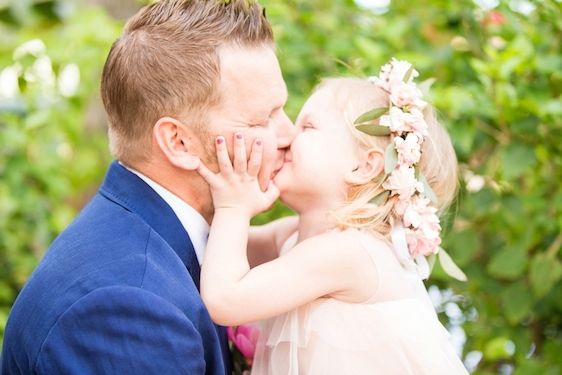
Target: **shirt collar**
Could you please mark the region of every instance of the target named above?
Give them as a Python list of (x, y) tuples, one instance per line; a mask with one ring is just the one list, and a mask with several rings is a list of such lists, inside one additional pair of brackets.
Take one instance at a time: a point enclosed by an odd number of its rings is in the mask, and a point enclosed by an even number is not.
[(199, 264), (201, 266), (209, 232), (209, 225), (200, 213), (176, 195), (140, 172), (121, 164), (128, 170), (136, 175), (144, 181), (171, 207), (189, 236), (193, 245)]

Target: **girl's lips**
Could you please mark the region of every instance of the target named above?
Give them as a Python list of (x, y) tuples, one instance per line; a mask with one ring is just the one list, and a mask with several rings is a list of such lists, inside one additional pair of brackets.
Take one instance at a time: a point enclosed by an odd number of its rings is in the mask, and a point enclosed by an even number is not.
[(276, 175), (284, 168), (285, 164), (290, 163), (291, 163), (291, 159), (290, 158), (286, 158), (283, 162), (283, 164), (275, 170), (272, 174), (271, 179), (275, 178)]

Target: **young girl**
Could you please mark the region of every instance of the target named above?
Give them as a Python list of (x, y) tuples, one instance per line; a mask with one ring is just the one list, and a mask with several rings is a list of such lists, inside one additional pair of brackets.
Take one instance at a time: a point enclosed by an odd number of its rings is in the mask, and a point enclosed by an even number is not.
[[(457, 177), (456, 158), (449, 138), (413, 81), (418, 73), (406, 62), (394, 60), (383, 67), (379, 76), (366, 80), (345, 78), (325, 80), (303, 106), (296, 125), (300, 131), (286, 155), (284, 165), (266, 192), (261, 192), (256, 178), (261, 162), (262, 144), (256, 139), (247, 160), (243, 134), (235, 134), (232, 164), (223, 137), (217, 138), (216, 145), (220, 171), (217, 175), (201, 165), (199, 171), (211, 186), (215, 210), (201, 275), (201, 293), (212, 317), (218, 324), (235, 325), (265, 319), (252, 370), (252, 374), (463, 374), (467, 372), (448, 341), (448, 334), (437, 318), (422, 282), (429, 275), (425, 256), (437, 253), (440, 244), (438, 211), (444, 209), (454, 197)], [(250, 269), (247, 256), (249, 218), (270, 206), (280, 193), (282, 200), (299, 214), (298, 230), (278, 250), (279, 257)]]

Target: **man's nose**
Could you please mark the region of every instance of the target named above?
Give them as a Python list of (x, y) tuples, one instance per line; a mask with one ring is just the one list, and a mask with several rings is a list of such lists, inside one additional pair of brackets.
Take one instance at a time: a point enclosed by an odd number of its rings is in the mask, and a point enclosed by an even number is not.
[(283, 110), (278, 119), (276, 126), (277, 140), (278, 148), (280, 149), (289, 147), (294, 139), (297, 133), (297, 129), (289, 118)]

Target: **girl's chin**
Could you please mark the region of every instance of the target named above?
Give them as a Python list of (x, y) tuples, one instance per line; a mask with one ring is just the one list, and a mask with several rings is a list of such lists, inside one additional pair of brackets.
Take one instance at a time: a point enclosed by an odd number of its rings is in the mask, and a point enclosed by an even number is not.
[(287, 181), (287, 177), (285, 176), (286, 172), (283, 168), (276, 173), (272, 180), (278, 188), (282, 191), (282, 186), (285, 186)]
[(279, 190), (280, 192), (280, 200), (284, 202), (284, 198), (287, 194), (287, 193), (291, 191), (293, 186), (292, 187), (291, 180), (287, 177), (289, 176), (284, 176), (283, 171), (281, 171), (273, 178), (273, 182)]

